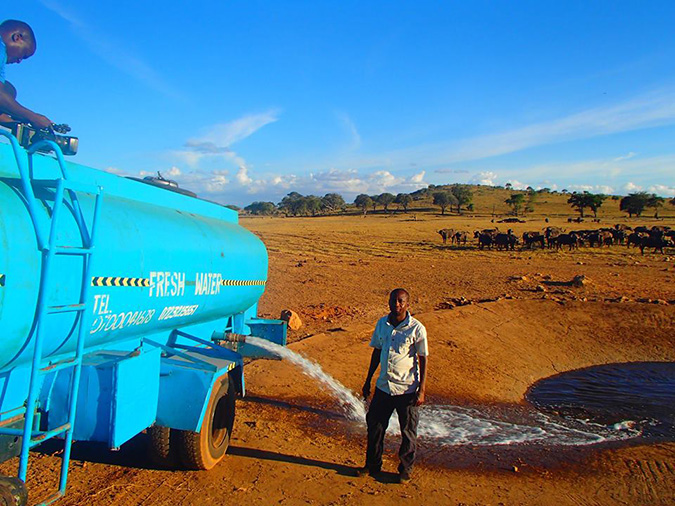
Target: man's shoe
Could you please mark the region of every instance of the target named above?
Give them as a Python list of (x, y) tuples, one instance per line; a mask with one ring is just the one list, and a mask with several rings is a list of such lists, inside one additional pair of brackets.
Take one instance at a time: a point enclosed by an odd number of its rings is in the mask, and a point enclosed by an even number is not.
[(411, 481), (411, 475), (410, 471), (404, 470), (399, 473), (398, 478), (398, 483), (402, 484), (407, 483)]
[(370, 469), (369, 467), (365, 466), (364, 467), (358, 468), (355, 471), (355, 476), (358, 477), (362, 477), (368, 475), (372, 477), (374, 477), (380, 473), (380, 469)]

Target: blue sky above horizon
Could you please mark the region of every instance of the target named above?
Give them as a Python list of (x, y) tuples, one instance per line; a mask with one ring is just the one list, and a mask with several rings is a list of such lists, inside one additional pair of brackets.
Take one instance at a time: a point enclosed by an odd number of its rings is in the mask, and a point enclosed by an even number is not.
[(290, 191), (319, 195), (337, 191), (350, 201), (358, 193), (408, 192), (433, 184), (468, 183), (541, 187), (620, 194), (642, 190), (675, 197), (675, 21), (675, 2), (581, 1), (555, 2), (525, 1), (392, 1), (168, 2), (159, 7), (137, 1), (87, 2), (80, 0), (25, 0), (4, 10), (4, 17), (24, 20), (33, 26), (39, 42), (35, 57), (6, 69), (7, 78), (19, 89), (18, 101), (60, 123), (69, 123), (80, 140), (80, 151), (73, 161), (116, 173), (135, 176), (159, 172), (211, 200), (243, 206), (258, 200), (278, 202)]

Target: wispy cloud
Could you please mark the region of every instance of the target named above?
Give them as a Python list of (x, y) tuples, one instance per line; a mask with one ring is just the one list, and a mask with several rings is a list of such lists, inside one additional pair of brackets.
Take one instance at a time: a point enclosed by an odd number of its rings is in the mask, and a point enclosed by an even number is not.
[(69, 24), (74, 33), (88, 44), (90, 49), (100, 57), (114, 67), (140, 81), (152, 89), (174, 99), (182, 99), (182, 95), (162, 78), (160, 74), (144, 61), (136, 56), (119, 41), (102, 33), (99, 29), (82, 19), (73, 11), (67, 8), (61, 3), (56, 0), (40, 0), (42, 5), (56, 14)]
[[(433, 144), (425, 144), (379, 153), (361, 153), (357, 156), (347, 157), (343, 160), (342, 165), (362, 168), (383, 165), (405, 167), (411, 160), (415, 160), (420, 166), (432, 167), (483, 159), (521, 151), (529, 148), (563, 142), (675, 124), (675, 89), (669, 88), (650, 92), (613, 105), (588, 109), (551, 120), (463, 139), (455, 139)], [(637, 157), (636, 153), (631, 152), (619, 157), (616, 161)]]
[(247, 115), (229, 122), (214, 125), (207, 128), (197, 137), (188, 139), (182, 149), (173, 151), (171, 156), (193, 168), (197, 168), (204, 158), (222, 158), (239, 167), (247, 167), (246, 161), (231, 149), (232, 145), (245, 139), (267, 125), (279, 120), (279, 110), (273, 109), (266, 112)]
[(355, 124), (347, 113), (341, 112), (335, 112), (338, 119), (348, 133), (350, 138), (350, 142), (349, 149), (354, 150), (361, 148), (361, 137), (357, 129)]

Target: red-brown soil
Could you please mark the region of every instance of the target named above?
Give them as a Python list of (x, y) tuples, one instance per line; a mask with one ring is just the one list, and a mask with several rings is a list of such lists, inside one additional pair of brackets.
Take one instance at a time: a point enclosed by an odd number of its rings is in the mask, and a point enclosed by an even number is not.
[[(242, 224), (262, 237), (271, 253), (268, 289), (260, 304), (260, 312), (276, 318), (282, 309), (295, 309), (305, 326), (289, 335), (290, 347), (313, 360), (355, 393), (360, 391), (370, 354), (368, 342), (375, 320), (386, 312), (387, 293), (398, 285), (410, 289), (413, 313), (427, 326), (430, 342), (428, 404), (520, 406), (527, 388), (540, 378), (595, 364), (632, 361), (675, 361), (675, 252), (642, 255), (623, 246), (558, 252), (551, 250), (501, 252), (443, 245), (434, 230), (448, 226), (470, 230), (490, 225), (489, 221), (419, 215), (414, 222), (401, 215), (304, 219), (245, 219)], [(209, 472), (154, 470), (146, 457), (144, 434), (115, 451), (84, 443), (75, 445), (68, 494), (59, 504), (141, 505), (218, 504), (431, 504), (496, 505), (675, 504), (675, 443), (638, 440), (594, 446), (561, 448), (548, 446), (439, 447), (422, 440), (414, 481), (403, 486), (395, 483), (397, 436), (390, 436), (382, 479), (352, 477), (353, 468), (363, 464), (364, 429), (342, 417), (339, 405), (326, 389), (283, 361), (256, 360), (246, 366), (247, 397), (237, 403), (237, 417), (229, 452), (224, 461)], [(51, 447), (34, 453), (28, 479), (33, 501), (44, 498), (55, 483), (59, 459)], [(568, 283), (576, 275), (584, 275), (588, 283), (578, 288)], [(541, 228), (544, 222), (519, 225), (523, 230)], [(15, 461), (3, 464), (0, 472), (12, 473)]]

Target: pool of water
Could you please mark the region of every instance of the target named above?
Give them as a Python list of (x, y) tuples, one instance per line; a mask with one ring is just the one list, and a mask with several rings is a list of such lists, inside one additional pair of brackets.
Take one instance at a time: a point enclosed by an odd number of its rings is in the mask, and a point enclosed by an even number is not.
[(639, 428), (643, 435), (663, 438), (671, 440), (675, 439), (675, 362), (634, 362), (601, 365), (562, 373), (536, 382), (527, 392), (526, 399), (541, 411), (620, 427)]

